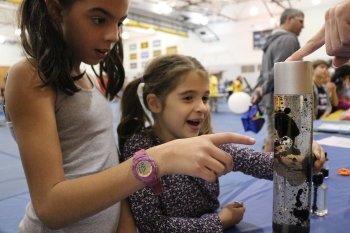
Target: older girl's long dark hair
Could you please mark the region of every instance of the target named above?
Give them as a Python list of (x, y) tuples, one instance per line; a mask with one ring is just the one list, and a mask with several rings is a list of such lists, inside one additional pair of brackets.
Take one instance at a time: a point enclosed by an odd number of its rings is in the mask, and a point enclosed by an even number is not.
[[(45, 85), (52, 85), (58, 88), (68, 95), (72, 95), (79, 90), (70, 75), (72, 68), (72, 55), (64, 40), (62, 32), (59, 26), (50, 15), (48, 11), (44, 0), (23, 0), (19, 10), (18, 18), (21, 31), (21, 42), (27, 57), (34, 59), (34, 66), (38, 67), (39, 76)], [(122, 64), (123, 54), (121, 39), (113, 48), (103, 62), (100, 63), (98, 75), (96, 71), (95, 73), (99, 78), (106, 89), (106, 98), (113, 99), (122, 87), (125, 79), (125, 72)], [(58, 0), (59, 4), (64, 8), (68, 8), (77, 0)], [(102, 79), (102, 72), (107, 73), (108, 79), (107, 85)]]

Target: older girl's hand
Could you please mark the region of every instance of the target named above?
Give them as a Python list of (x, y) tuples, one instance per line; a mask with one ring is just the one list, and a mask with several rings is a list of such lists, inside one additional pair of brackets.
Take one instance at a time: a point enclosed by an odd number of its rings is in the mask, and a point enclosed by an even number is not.
[(232, 157), (227, 153), (219, 148), (218, 145), (229, 143), (244, 144), (250, 145), (255, 143), (255, 139), (243, 135), (232, 133), (218, 133), (214, 134), (211, 134), (188, 138), (173, 140), (155, 147), (147, 149), (147, 154), (155, 159), (159, 167), (159, 176), (167, 174), (183, 174), (198, 177), (213, 182), (220, 176), (232, 171), (233, 165)]

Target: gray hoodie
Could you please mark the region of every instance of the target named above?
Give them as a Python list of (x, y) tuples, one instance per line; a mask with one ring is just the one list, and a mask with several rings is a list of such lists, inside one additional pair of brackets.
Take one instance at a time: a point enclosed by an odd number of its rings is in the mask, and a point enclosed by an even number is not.
[(274, 65), (276, 62), (280, 62), (284, 61), (292, 54), (300, 48), (300, 45), (297, 36), (293, 33), (292, 33), (280, 28), (273, 31), (267, 38), (266, 42), (264, 45), (263, 50), (264, 54), (263, 54), (261, 71), (257, 82), (257, 86), (261, 86), (264, 94), (266, 94), (274, 91)]

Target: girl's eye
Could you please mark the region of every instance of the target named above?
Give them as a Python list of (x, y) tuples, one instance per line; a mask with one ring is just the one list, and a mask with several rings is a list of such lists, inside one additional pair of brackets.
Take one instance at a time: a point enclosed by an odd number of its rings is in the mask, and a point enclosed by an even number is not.
[(193, 99), (193, 97), (191, 96), (186, 96), (185, 95), (184, 100), (189, 101)]
[(107, 21), (103, 18), (96, 17), (92, 19), (94, 23), (98, 25), (98, 24), (102, 24), (106, 22)]
[(204, 96), (202, 99), (204, 103), (207, 103), (209, 100), (209, 96)]

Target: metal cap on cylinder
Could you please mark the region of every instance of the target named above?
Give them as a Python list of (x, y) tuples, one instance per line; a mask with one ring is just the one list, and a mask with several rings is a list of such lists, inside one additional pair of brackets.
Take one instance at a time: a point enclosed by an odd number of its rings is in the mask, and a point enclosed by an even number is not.
[(274, 95), (286, 95), (291, 94), (289, 95), (302, 94), (308, 94), (313, 93), (312, 82), (313, 84), (312, 78), (312, 74), (313, 70), (312, 65), (310, 61), (290, 61), (284, 62), (275, 63), (274, 68)]

